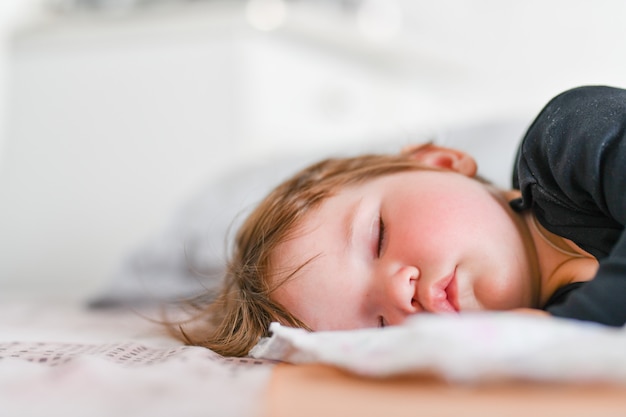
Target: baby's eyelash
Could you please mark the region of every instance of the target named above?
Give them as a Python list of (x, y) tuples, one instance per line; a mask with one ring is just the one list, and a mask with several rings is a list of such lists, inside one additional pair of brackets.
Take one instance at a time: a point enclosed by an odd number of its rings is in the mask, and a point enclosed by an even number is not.
[(379, 323), (378, 327), (381, 328), (387, 327), (386, 326), (384, 322), (384, 319), (381, 315), (379, 318)]
[(385, 237), (385, 226), (383, 221), (382, 216), (379, 216), (379, 226), (377, 244), (377, 256), (380, 257), (382, 250)]

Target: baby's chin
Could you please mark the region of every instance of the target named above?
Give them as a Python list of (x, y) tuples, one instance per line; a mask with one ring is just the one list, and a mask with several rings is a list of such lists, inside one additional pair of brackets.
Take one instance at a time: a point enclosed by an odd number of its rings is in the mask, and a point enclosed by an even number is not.
[[(483, 301), (475, 299), (469, 300), (468, 304), (464, 304), (460, 301), (461, 311), (465, 312), (478, 311), (506, 311), (518, 309), (531, 308), (531, 303), (527, 303), (518, 297), (513, 297), (509, 298), (503, 297), (499, 297), (494, 294), (490, 299)], [(466, 305), (469, 307), (464, 307)]]
[(485, 307), (484, 303), (479, 300), (476, 296), (472, 288), (467, 289), (459, 288), (457, 301), (458, 305), (458, 313), (467, 312), (475, 312), (489, 310), (489, 309)]
[(466, 312), (471, 311), (506, 311), (519, 308), (533, 308), (533, 289), (527, 285), (520, 279), (514, 275), (506, 278), (507, 279), (492, 280), (481, 279), (474, 282), (469, 287), (463, 288), (463, 292), (459, 294), (459, 301), (460, 311)]

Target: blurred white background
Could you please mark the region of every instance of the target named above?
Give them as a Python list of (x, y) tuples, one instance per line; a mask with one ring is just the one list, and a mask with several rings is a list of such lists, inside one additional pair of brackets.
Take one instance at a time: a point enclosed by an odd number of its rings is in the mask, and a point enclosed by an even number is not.
[(3, 0), (0, 6), (0, 126), (0, 292), (90, 295), (105, 283), (123, 255), (161, 228), (174, 209), (207, 181), (237, 167), (274, 156), (359, 146), (362, 142), (493, 120), (531, 118), (555, 93), (580, 84), (607, 84), (626, 87), (626, 2), (619, 0), (438, 0), (194, 0), (72, 0)]
[(2, 159), (2, 147), (5, 134), (6, 112), (6, 71), (8, 55), (8, 47), (9, 39), (12, 33), (19, 25), (24, 16), (29, 15), (32, 7), (36, 5), (35, 0), (4, 0), (0, 5), (0, 162)]

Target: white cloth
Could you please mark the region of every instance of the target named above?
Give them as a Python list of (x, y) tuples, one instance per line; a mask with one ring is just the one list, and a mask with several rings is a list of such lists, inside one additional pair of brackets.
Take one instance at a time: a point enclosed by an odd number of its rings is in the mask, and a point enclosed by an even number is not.
[(626, 383), (626, 330), (606, 327), (596, 324), (559, 319), (509, 313), (479, 313), (459, 315), (426, 315), (414, 316), (402, 325), (378, 329), (368, 329), (345, 331), (308, 332), (304, 330), (289, 328), (276, 323), (270, 325), (272, 336), (263, 340), (251, 351), (251, 356), (295, 363), (320, 363), (334, 365), (357, 374), (379, 377), (423, 373), (434, 373), (452, 381), (477, 382), (507, 379), (578, 382), (599, 381)]

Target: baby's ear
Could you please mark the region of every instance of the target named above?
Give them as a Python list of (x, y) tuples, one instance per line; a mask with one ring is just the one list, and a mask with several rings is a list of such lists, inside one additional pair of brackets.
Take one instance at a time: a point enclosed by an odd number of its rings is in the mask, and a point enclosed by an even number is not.
[(455, 149), (443, 147), (429, 143), (426, 144), (412, 145), (407, 146), (402, 149), (401, 153), (425, 165), (440, 168), (451, 170), (460, 173), (469, 177), (474, 177), (477, 172), (477, 164), (473, 157), (462, 151)]

